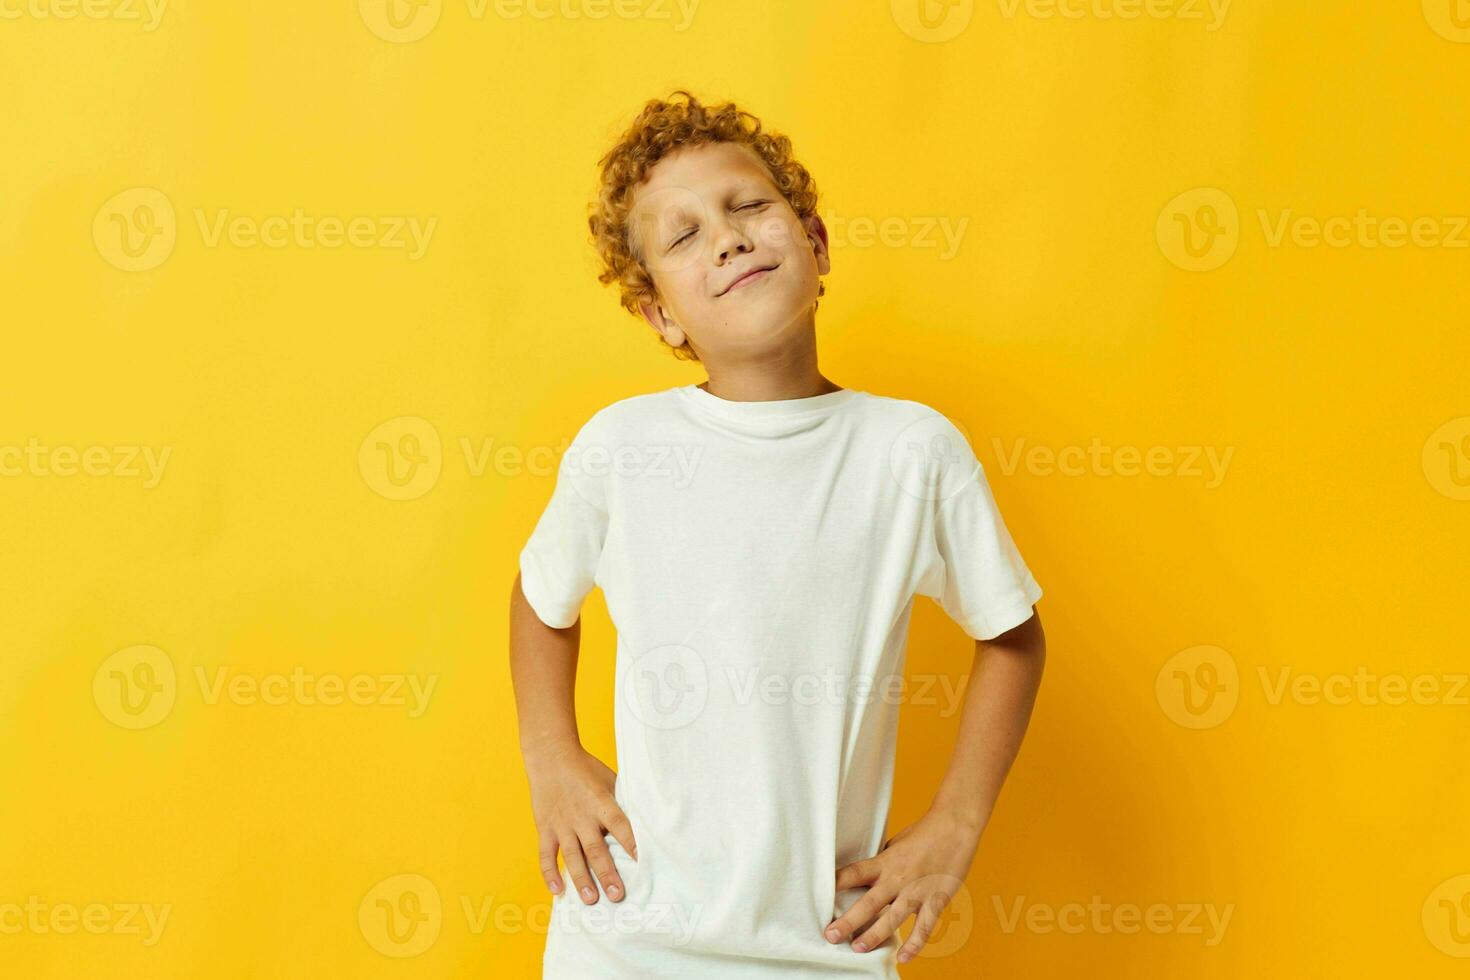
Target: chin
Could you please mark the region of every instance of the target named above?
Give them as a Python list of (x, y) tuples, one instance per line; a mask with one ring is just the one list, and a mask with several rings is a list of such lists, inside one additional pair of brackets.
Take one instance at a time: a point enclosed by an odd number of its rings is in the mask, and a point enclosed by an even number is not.
[(802, 297), (788, 291), (780, 292), (774, 290), (757, 295), (753, 294), (741, 302), (741, 308), (751, 310), (759, 310), (762, 318), (782, 315), (794, 316), (803, 308)]

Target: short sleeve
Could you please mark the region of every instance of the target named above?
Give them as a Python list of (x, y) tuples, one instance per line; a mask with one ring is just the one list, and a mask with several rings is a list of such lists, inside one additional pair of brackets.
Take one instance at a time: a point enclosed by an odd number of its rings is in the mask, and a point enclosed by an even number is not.
[(608, 528), (607, 483), (607, 447), (599, 445), (593, 436), (595, 417), (581, 428), (559, 462), (555, 486), (549, 500), (519, 556), (522, 591), (537, 616), (549, 626), (560, 629), (573, 625), (578, 619), (583, 602), (594, 586)]
[(956, 427), (947, 443), (953, 448), (952, 457), (945, 463), (946, 477), (934, 485), (943, 491), (934, 493), (931, 527), (933, 548), (931, 561), (918, 591), (935, 599), (945, 611), (972, 639), (988, 640), (1027, 621), (1033, 614), (1033, 606), (1043, 593), (1023, 559), (1001, 515), (983, 467)]

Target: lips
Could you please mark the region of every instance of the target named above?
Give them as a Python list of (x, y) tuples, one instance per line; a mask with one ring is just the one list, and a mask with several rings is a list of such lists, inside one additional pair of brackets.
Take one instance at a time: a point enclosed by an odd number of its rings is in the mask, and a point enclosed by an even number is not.
[(770, 266), (757, 266), (748, 270), (740, 275), (722, 290), (719, 295), (724, 295), (740, 284), (758, 273), (767, 272), (776, 268), (775, 264)]

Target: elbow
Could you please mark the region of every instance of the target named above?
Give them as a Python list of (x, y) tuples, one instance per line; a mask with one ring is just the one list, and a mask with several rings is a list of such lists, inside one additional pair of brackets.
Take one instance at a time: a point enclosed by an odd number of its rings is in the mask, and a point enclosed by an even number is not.
[(1000, 647), (1022, 656), (1034, 662), (1038, 673), (1043, 669), (1046, 657), (1046, 640), (1040, 616), (1033, 605), (1031, 616), (1023, 622), (990, 639), (976, 640), (976, 654), (980, 654), (985, 647)]

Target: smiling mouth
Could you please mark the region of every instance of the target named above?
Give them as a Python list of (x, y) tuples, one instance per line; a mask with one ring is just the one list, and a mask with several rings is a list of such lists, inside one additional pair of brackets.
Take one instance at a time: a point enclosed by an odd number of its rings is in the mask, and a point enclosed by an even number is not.
[(720, 295), (722, 296), (727, 294), (736, 288), (763, 276), (775, 270), (776, 266), (753, 269), (741, 277), (724, 290)]

